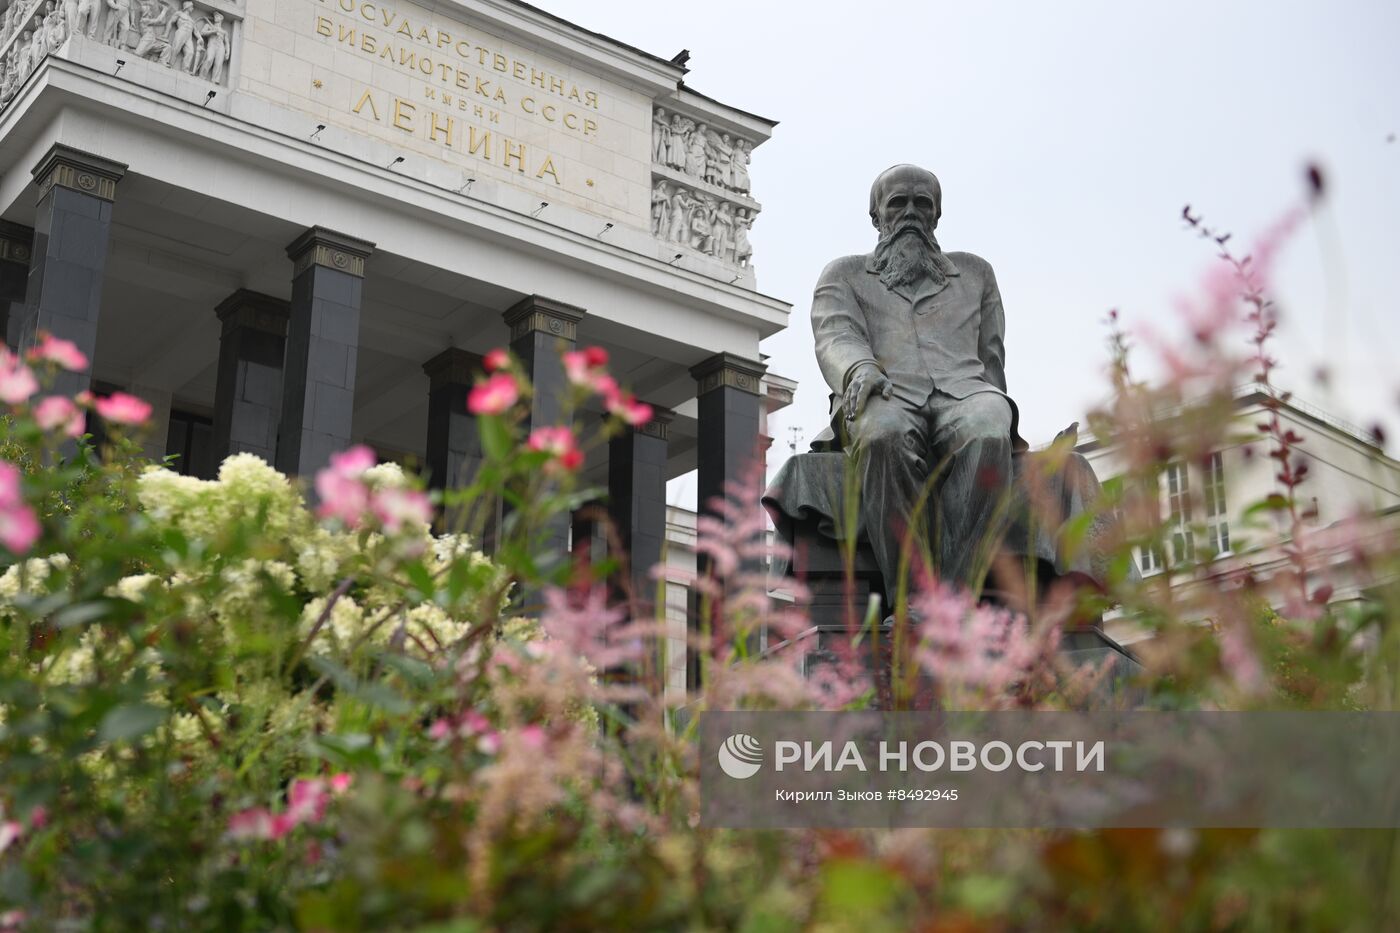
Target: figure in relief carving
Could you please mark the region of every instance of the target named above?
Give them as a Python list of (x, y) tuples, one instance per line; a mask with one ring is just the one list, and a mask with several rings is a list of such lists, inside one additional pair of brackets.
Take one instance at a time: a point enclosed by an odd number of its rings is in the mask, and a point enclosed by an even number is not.
[(67, 30), (75, 30), (78, 14), (78, 0), (61, 0), (59, 7), (63, 12), (64, 16), (64, 20)]
[(203, 57), (199, 70), (200, 76), (218, 84), (222, 81), (223, 70), (231, 55), (231, 46), (229, 34), (223, 24), (223, 14), (215, 11), (211, 20), (201, 20), (198, 34), (203, 43)]
[(705, 174), (706, 156), (708, 146), (707, 137), (707, 128), (705, 124), (700, 124), (695, 130), (690, 133), (687, 143), (684, 171), (696, 178), (703, 178)]
[(689, 212), (693, 202), (687, 190), (678, 186), (670, 201), (669, 222), (670, 226), (667, 236), (669, 241), (679, 244), (687, 243), (689, 238)]
[(687, 139), (687, 134), (693, 126), (692, 122), (677, 114), (673, 114), (670, 134), (668, 142), (665, 163), (671, 167), (680, 170), (684, 169), (686, 159)]
[(752, 213), (746, 209), (740, 209), (737, 213), (734, 226), (734, 262), (741, 267), (747, 267), (752, 256), (752, 249), (750, 245), (748, 235), (753, 219)]
[(100, 0), (78, 0), (74, 14), (69, 20), (71, 34), (81, 34), (90, 39), (96, 39), (99, 15), (101, 9)]
[(131, 15), (131, 0), (106, 0), (107, 14), (101, 41), (105, 44), (121, 49), (128, 47), (132, 30)]
[(63, 8), (57, 6), (49, 17), (45, 17), (48, 30), (47, 43), (48, 54), (56, 53), (66, 40), (68, 35), (68, 22)]
[(193, 72), (197, 48), (194, 33), (195, 25), (192, 0), (185, 0), (170, 22), (166, 34), (171, 36), (161, 60), (163, 64), (173, 67), (178, 56), (183, 70), (188, 73)]
[(707, 138), (705, 173), (704, 177), (706, 181), (717, 186), (727, 186), (728, 168), (733, 148), (728, 133), (717, 136), (712, 131)]
[(668, 183), (662, 180), (654, 187), (651, 198), (651, 211), (652, 231), (653, 235), (659, 237), (664, 236), (669, 229), (670, 211), (670, 192)]
[(13, 33), (15, 17), (15, 13), (20, 0), (15, 0), (5, 11), (2, 22), (0, 20), (0, 44), (8, 40)]
[(33, 60), (34, 47), (32, 31), (26, 30), (21, 37), (18, 54), (17, 75), (17, 83), (23, 83), (32, 72), (34, 59)]
[(711, 219), (713, 228), (711, 254), (722, 261), (732, 261), (731, 252), (733, 248), (734, 230), (734, 218), (731, 212), (731, 205), (726, 201), (720, 202)]
[(707, 196), (699, 195), (695, 206), (690, 215), (690, 246), (702, 252), (711, 253), (713, 246), (713, 230), (711, 216), (713, 211), (712, 202)]
[(163, 59), (169, 44), (166, 37), (166, 28), (169, 23), (171, 8), (156, 0), (147, 0), (141, 4), (139, 18), (140, 36), (134, 51), (137, 56), (148, 59)]
[(730, 184), (734, 191), (747, 194), (750, 190), (750, 182), (748, 166), (751, 156), (751, 144), (746, 140), (737, 138), (731, 158), (731, 177)]
[(653, 145), (652, 158), (654, 163), (664, 163), (669, 145), (671, 132), (670, 124), (665, 110), (659, 107), (654, 109), (653, 124)]
[(47, 43), (48, 35), (48, 21), (45, 17), (36, 15), (34, 22), (33, 37), (30, 44), (31, 48), (31, 59), (30, 66), (32, 72), (48, 53)]

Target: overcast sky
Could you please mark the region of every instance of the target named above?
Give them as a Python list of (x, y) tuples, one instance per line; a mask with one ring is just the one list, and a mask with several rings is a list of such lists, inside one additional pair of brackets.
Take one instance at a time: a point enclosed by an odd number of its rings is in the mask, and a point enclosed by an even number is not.
[[(634, 0), (535, 0), (557, 15), (662, 56), (690, 49), (688, 86), (727, 103), (781, 121), (772, 138), (754, 153), (753, 193), (764, 207), (752, 234), (760, 290), (793, 303), (789, 330), (764, 342), (771, 370), (799, 380), (797, 403), (775, 419), (773, 462), (786, 458), (790, 425), (810, 440), (825, 420), (827, 389), (814, 362), (808, 310), (814, 282), (825, 263), (839, 255), (868, 252), (875, 237), (866, 215), (869, 182), (890, 163), (913, 161), (936, 172), (944, 188), (943, 248), (978, 253), (995, 268), (1006, 308), (1008, 389), (1022, 411), (1022, 433), (1034, 445), (1044, 443), (1104, 394), (1105, 312), (1119, 307), (1128, 325), (1170, 322), (1175, 298), (1190, 292), (1212, 259), (1206, 243), (1184, 232), (1179, 216), (1184, 203), (1247, 243), (1303, 194), (1303, 167), (1313, 159), (1325, 170), (1330, 195), (1324, 212), (1301, 231), (1284, 254), (1277, 289), (1283, 311), (1281, 380), (1302, 397), (1358, 424), (1397, 424), (1400, 387), (1400, 117), (1400, 2), (1230, 2), (928, 2), (790, 3), (724, 0), (664, 4)], [(1337, 377), (1328, 391), (1311, 374), (1325, 363)]]

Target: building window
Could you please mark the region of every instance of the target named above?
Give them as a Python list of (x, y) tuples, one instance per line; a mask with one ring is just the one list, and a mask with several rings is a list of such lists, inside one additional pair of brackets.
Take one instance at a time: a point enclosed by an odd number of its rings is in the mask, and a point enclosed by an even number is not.
[(212, 479), (214, 475), (212, 419), (188, 412), (172, 410), (169, 417), (169, 431), (167, 439), (166, 453), (175, 457), (170, 467), (177, 472), (203, 479)]
[(1230, 552), (1230, 542), (1227, 513), (1225, 485), (1222, 453), (1216, 452), (1206, 459), (1203, 470), (1203, 482), (1206, 528), (1210, 548), (1217, 554)]
[(1173, 561), (1178, 564), (1188, 563), (1195, 560), (1193, 533), (1190, 527), (1191, 517), (1189, 484), (1186, 463), (1176, 462), (1167, 465), (1165, 472), (1168, 504), (1167, 529), (1170, 538)]

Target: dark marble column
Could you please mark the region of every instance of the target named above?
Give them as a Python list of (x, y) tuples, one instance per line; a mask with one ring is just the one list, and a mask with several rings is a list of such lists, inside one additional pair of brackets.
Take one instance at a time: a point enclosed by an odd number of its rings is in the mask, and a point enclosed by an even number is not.
[(429, 485), (435, 489), (454, 488), (470, 484), (480, 465), (482, 454), (475, 416), (468, 413), (466, 399), (477, 375), (483, 372), (482, 356), (457, 348), (448, 348), (428, 360), (422, 367), (430, 381), (428, 432), (426, 442), (426, 465)]
[(283, 371), (289, 314), (288, 301), (240, 288), (217, 306), (216, 313), (222, 322), (213, 423), (213, 460), (218, 463), (231, 454), (242, 452), (255, 454), (270, 463), (275, 462), (279, 420), (281, 416)]
[[(761, 454), (760, 407), (760, 381), (766, 369), (765, 364), (728, 353), (720, 353), (691, 368), (697, 383), (697, 504), (699, 515), (716, 514), (711, 502), (726, 495), (725, 482), (749, 477)], [(698, 659), (692, 650), (687, 657), (687, 689), (697, 689), (700, 678)], [(693, 590), (690, 597), (689, 622), (693, 629), (699, 625), (701, 616), (698, 596)], [(710, 570), (710, 560), (697, 552), (697, 572), (703, 576)]]
[(276, 465), (283, 473), (309, 477), (328, 463), (331, 455), (350, 446), (363, 278), (373, 243), (319, 227), (312, 227), (286, 248), (294, 266), (284, 370), (283, 392)]
[[(510, 350), (520, 359), (534, 389), (525, 426), (527, 431), (539, 427), (565, 424), (564, 403), (568, 385), (562, 361), (562, 353), (576, 348), (577, 325), (585, 313), (584, 309), (532, 294), (505, 312), (503, 316), (511, 334)], [(554, 517), (543, 531), (540, 552), (554, 557), (541, 559), (541, 567), (550, 567), (567, 558), (570, 516), (562, 514)]]
[[(91, 360), (95, 360), (97, 328), (116, 186), (126, 171), (126, 165), (56, 143), (32, 171), (40, 193), (35, 221), (31, 264), (27, 281), (25, 309), (20, 338), (22, 350), (35, 344), (39, 332), (45, 331), (73, 342)], [(70, 396), (89, 387), (90, 373), (62, 372), (57, 375), (53, 391)]]
[[(656, 600), (657, 584), (650, 576), (651, 569), (662, 560), (665, 541), (666, 519), (666, 475), (670, 414), (658, 410), (652, 421), (637, 429), (627, 428), (609, 442), (608, 476), (609, 516), (616, 530), (628, 576), (626, 583), (635, 602), (645, 614), (652, 609)], [(622, 588), (620, 579), (616, 588)]]
[(25, 316), (26, 293), (33, 245), (34, 229), (6, 221), (0, 220), (0, 336), (11, 350), (18, 350), (20, 334)]
[(510, 348), (521, 361), (534, 387), (529, 420), (530, 428), (563, 423), (563, 399), (569, 390), (562, 362), (562, 353), (576, 348), (577, 325), (586, 313), (584, 309), (533, 294), (503, 313), (503, 317), (510, 330)]

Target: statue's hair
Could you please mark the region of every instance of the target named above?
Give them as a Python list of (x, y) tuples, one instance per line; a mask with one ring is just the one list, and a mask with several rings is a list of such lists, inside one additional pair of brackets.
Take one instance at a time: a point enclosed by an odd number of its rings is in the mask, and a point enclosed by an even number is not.
[(928, 170), (910, 163), (901, 163), (889, 167), (878, 175), (872, 184), (869, 201), (869, 213), (873, 223), (878, 226), (877, 212), (881, 187), (886, 178), (893, 173), (900, 170), (911, 170), (924, 174), (932, 181), (935, 193), (936, 217), (941, 217), (941, 184), (935, 174)]

